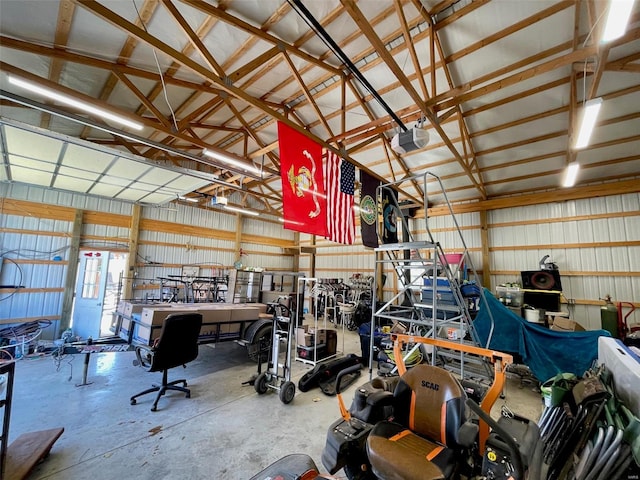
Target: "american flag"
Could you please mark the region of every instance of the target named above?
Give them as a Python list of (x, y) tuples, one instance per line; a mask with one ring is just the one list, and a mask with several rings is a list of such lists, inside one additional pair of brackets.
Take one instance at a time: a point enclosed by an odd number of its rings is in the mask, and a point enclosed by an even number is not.
[(347, 161), (342, 159), (332, 151), (327, 150), (325, 156), (324, 171), (325, 190), (327, 197), (327, 238), (332, 241), (345, 244), (354, 244), (355, 235), (354, 196), (355, 172), (355, 166)]

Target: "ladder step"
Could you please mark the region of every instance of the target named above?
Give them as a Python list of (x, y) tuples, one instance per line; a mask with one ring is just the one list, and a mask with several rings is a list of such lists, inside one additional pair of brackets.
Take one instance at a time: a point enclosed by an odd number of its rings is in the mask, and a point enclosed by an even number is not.
[(379, 245), (379, 247), (375, 248), (375, 251), (405, 250), (425, 248), (434, 248), (437, 244), (429, 242), (419, 241), (415, 242), (394, 243)]
[[(465, 364), (465, 379), (472, 375), (492, 382), (492, 376), (488, 375), (486, 372), (473, 367), (471, 364)], [(445, 364), (440, 366), (449, 371), (456, 373), (462, 377), (462, 369), (460, 365)]]
[[(444, 304), (436, 304), (435, 307), (436, 310), (439, 310), (459, 313), (462, 309), (462, 307), (458, 305)], [(414, 303), (414, 307), (429, 309), (434, 309), (434, 306), (433, 304), (423, 303)]]
[(472, 363), (480, 365), (487, 363), (482, 357), (472, 356), (469, 354), (457, 352), (447, 351), (449, 350), (442, 350), (440, 347), (437, 351), (437, 355), (455, 360), (459, 360), (461, 357), (464, 358), (465, 363)]

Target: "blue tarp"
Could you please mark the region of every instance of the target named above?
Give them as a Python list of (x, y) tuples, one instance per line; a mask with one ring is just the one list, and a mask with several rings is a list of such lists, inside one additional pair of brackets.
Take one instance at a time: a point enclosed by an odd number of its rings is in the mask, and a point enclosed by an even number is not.
[(605, 330), (570, 332), (554, 331), (527, 321), (511, 311), (499, 302), (489, 291), (485, 289), (486, 304), (481, 296), (479, 311), (474, 321), (474, 325), (482, 346), (486, 345), (492, 322), (488, 312), (490, 308), (495, 324), (493, 334), (489, 348), (507, 353), (520, 355), (524, 364), (528, 366), (539, 381), (544, 382), (560, 373), (569, 372), (581, 377), (592, 365), (598, 354), (598, 337), (611, 335)]

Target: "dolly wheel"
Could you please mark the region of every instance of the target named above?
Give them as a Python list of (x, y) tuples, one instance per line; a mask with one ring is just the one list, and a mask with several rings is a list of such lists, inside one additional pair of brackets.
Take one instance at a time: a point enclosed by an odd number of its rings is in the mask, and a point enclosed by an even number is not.
[(268, 388), (267, 385), (267, 373), (263, 371), (255, 380), (254, 385), (255, 391), (259, 394), (265, 394)]
[(281, 385), (280, 390), (279, 397), (282, 403), (289, 404), (293, 399), (295, 395), (295, 384), (290, 381), (286, 381)]

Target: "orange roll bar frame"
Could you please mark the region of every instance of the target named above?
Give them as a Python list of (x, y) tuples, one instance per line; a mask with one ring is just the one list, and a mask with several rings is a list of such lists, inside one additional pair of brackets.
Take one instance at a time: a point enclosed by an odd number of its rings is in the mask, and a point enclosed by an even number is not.
[[(479, 356), (486, 357), (494, 366), (494, 380), (481, 403), (480, 406), (483, 411), (489, 415), (496, 400), (502, 392), (506, 377), (506, 369), (509, 364), (513, 363), (513, 359), (512, 355), (498, 351), (445, 340), (401, 334), (392, 334), (391, 338), (393, 342), (394, 358), (396, 360), (399, 374), (403, 375), (407, 370), (402, 353), (402, 345), (411, 343), (412, 344), (421, 343), (451, 350), (474, 354)], [(489, 425), (480, 420), (479, 428), (480, 453), (484, 455), (485, 444), (489, 434)]]

